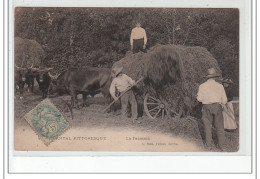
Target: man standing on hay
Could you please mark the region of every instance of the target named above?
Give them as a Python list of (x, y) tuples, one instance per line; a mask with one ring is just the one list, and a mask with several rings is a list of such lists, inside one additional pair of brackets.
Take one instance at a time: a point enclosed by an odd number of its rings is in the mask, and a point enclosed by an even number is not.
[(147, 38), (145, 28), (144, 30), (141, 26), (141, 24), (138, 20), (135, 25), (136, 25), (136, 27), (132, 29), (130, 39), (131, 51), (132, 49), (133, 53), (139, 53), (137, 52), (141, 51), (145, 53), (146, 53), (146, 48)]
[(122, 73), (123, 67), (115, 67), (112, 71), (112, 77), (114, 78), (112, 82), (109, 91), (110, 89), (110, 93), (114, 100), (117, 101), (118, 99), (118, 97), (116, 97), (116, 91), (120, 92), (119, 93), (119, 94), (125, 92), (121, 97), (121, 115), (122, 119), (126, 119), (127, 117), (127, 107), (130, 102), (131, 106), (131, 117), (133, 120), (137, 120), (138, 118), (137, 107), (137, 103), (136, 99), (132, 90), (130, 89), (127, 91), (126, 92), (127, 89), (135, 84), (135, 81), (133, 80), (128, 76)]
[(212, 135), (212, 125), (213, 121), (217, 132), (218, 143), (218, 147), (223, 151), (225, 150), (225, 139), (224, 126), (223, 115), (222, 110), (223, 112), (223, 107), (227, 102), (227, 98), (223, 85), (215, 81), (216, 78), (220, 76), (215, 70), (214, 68), (211, 68), (207, 70), (207, 74), (206, 78), (208, 78), (208, 80), (204, 83), (199, 86), (199, 88), (197, 96), (197, 100), (203, 103), (202, 112), (202, 119), (204, 126), (206, 142), (206, 147), (210, 149), (213, 144)]

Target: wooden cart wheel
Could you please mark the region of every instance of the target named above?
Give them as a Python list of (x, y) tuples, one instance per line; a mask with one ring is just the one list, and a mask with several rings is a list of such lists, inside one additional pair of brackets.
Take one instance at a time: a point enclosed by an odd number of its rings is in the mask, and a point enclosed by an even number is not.
[(155, 118), (159, 117), (164, 118), (165, 114), (166, 116), (166, 111), (165, 104), (160, 100), (153, 97), (148, 94), (146, 94), (144, 101), (144, 109), (149, 118), (155, 119)]
[(180, 117), (182, 113), (183, 112), (175, 112), (174, 110), (170, 109), (168, 103), (164, 100), (160, 100), (153, 97), (148, 94), (147, 93), (144, 99), (144, 107), (145, 113), (146, 113), (148, 117), (153, 119), (161, 117), (162, 119), (167, 115), (178, 117)]

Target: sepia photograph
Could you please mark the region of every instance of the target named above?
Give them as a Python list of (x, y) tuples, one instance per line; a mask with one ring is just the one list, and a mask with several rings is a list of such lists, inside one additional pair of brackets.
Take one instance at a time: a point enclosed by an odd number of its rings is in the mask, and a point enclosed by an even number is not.
[(14, 79), (13, 83), (14, 95), (14, 150), (19, 151), (92, 151), (115, 152), (199, 152), (234, 153), (240, 150), (239, 89), (240, 74), (239, 65), (240, 52), (239, 45), (239, 9), (233, 8), (150, 8), (78, 7), (15, 7), (14, 11), (13, 58)]

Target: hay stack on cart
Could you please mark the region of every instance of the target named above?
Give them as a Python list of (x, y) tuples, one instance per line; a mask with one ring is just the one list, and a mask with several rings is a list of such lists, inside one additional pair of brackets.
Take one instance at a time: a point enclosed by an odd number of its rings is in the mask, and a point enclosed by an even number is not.
[(138, 88), (141, 92), (141, 96), (144, 100), (144, 108), (148, 116), (152, 118), (164, 117), (167, 114), (172, 114), (180, 116), (183, 115), (190, 115), (192, 109), (198, 104), (196, 97), (199, 85), (205, 81), (207, 69), (213, 67), (221, 74), (221, 71), (216, 60), (204, 47), (188, 47), (176, 45), (157, 45), (149, 50), (147, 53), (142, 53), (130, 54), (113, 64), (113, 67), (117, 66), (121, 66), (125, 69), (122, 71), (133, 79), (137, 80), (143, 76), (144, 80), (137, 85)]

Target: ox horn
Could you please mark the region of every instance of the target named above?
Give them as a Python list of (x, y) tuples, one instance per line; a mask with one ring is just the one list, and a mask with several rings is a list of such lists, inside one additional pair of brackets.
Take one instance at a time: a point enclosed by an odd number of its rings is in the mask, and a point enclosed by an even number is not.
[(50, 71), (49, 70), (48, 74), (51, 78), (52, 79), (57, 79), (60, 74), (54, 75), (55, 76), (51, 75)]
[(54, 68), (47, 68), (44, 70), (49, 71), (50, 71)]
[(32, 67), (31, 70), (34, 71), (39, 72), (39, 69), (34, 67)]
[(19, 68), (16, 64), (15, 66), (19, 71), (20, 68), (20, 66)]
[(28, 68), (26, 68), (18, 67), (16, 64), (15, 66), (18, 70), (22, 70), (20, 69), (25, 70)]

